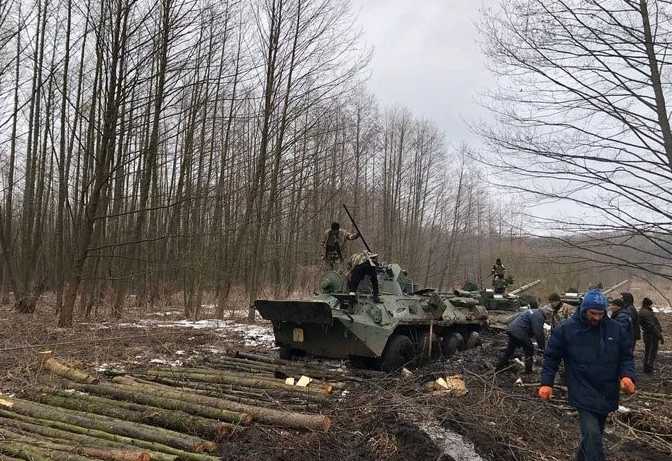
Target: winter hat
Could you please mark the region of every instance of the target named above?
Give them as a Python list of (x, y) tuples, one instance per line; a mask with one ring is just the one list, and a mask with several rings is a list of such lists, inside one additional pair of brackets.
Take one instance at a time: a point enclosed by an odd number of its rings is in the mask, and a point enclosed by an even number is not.
[(539, 308), (546, 322), (550, 322), (550, 321), (553, 317), (553, 313), (554, 315), (553, 309), (547, 306), (542, 306), (544, 307)]
[(619, 306), (617, 307), (622, 308), (624, 307), (624, 301), (621, 299), (614, 299), (611, 304), (615, 306)]
[(589, 290), (584, 296), (583, 300), (580, 306), (580, 313), (583, 314), (586, 310), (590, 309), (601, 310), (606, 310), (607, 304), (607, 300), (605, 295), (600, 290), (596, 289)]
[(558, 293), (551, 293), (548, 298), (548, 301), (551, 302), (556, 302), (561, 301), (561, 299)]
[(628, 292), (623, 292), (622, 291), (621, 296), (626, 305), (630, 305), (634, 304), (634, 298), (632, 294)]
[(651, 306), (654, 303), (648, 298), (644, 298), (642, 301), (642, 306), (645, 307)]

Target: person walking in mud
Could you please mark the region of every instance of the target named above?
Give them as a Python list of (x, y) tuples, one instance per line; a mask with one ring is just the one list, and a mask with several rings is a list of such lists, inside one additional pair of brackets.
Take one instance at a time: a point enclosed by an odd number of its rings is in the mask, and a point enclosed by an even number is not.
[(508, 367), (511, 359), (518, 348), (522, 348), (525, 355), (525, 373), (528, 374), (532, 373), (534, 354), (534, 346), (531, 339), (535, 338), (538, 350), (543, 351), (545, 347), (545, 342), (544, 323), (550, 323), (552, 316), (552, 311), (550, 307), (543, 307), (538, 309), (528, 309), (520, 314), (507, 326), (506, 333), (508, 337), (508, 343), (506, 348), (500, 356), (496, 366), (496, 371), (501, 371)]
[(325, 262), (328, 270), (333, 270), (342, 273), (345, 271), (343, 264), (347, 257), (347, 249), (346, 242), (360, 237), (358, 233), (354, 234), (340, 228), (339, 222), (332, 222), (330, 229), (324, 230), (324, 241), (323, 245), (324, 251), (322, 258)]
[(652, 300), (645, 297), (642, 301), (642, 305), (639, 311), (639, 318), (644, 345), (643, 372), (646, 374), (652, 374), (654, 371), (654, 363), (657, 355), (659, 343), (664, 345), (664, 339), (662, 333), (662, 329), (658, 319), (652, 309)]
[(575, 461), (606, 461), (602, 438), (608, 414), (618, 409), (619, 401), (619, 389), (631, 394), (635, 391), (634, 381), (636, 377), (632, 348), (632, 337), (618, 322), (606, 316), (607, 300), (601, 290), (589, 290), (584, 296), (582, 303), (569, 320), (560, 324), (552, 333), (544, 355), (541, 377), (541, 386), (538, 391), (539, 397), (544, 400), (552, 399), (554, 381), (561, 361), (564, 362), (570, 404), (578, 410), (581, 433), (581, 440), (575, 456)]

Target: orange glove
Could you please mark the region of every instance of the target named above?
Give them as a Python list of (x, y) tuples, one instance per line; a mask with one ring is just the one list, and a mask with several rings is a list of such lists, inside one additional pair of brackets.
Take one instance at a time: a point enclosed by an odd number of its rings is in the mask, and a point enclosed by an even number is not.
[(620, 382), (620, 386), (621, 390), (629, 394), (631, 394), (635, 392), (635, 387), (633, 381), (628, 377), (623, 377)]
[(551, 386), (541, 386), (538, 391), (538, 396), (543, 400), (549, 400), (552, 398), (553, 394), (553, 390)]

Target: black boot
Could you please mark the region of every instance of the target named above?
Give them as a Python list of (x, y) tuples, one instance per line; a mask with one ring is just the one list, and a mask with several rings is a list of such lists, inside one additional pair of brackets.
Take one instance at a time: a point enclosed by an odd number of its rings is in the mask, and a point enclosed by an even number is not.
[(372, 299), (374, 303), (382, 303), (382, 301), (378, 294), (373, 294), (373, 295)]
[(533, 373), (533, 357), (526, 357), (524, 363), (525, 361), (525, 374), (529, 374)]

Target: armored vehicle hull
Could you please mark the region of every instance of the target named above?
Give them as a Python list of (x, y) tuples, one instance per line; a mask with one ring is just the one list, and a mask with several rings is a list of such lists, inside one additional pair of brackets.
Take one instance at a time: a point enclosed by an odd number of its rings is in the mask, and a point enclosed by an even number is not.
[(488, 313), (489, 318), (488, 325), (494, 328), (505, 328), (507, 323), (522, 310), (530, 308), (537, 308), (538, 304), (534, 298), (530, 299), (519, 294), (539, 284), (541, 280), (536, 280), (509, 292), (503, 292), (499, 293), (492, 289), (469, 291), (457, 290), (453, 293), (460, 296), (471, 297), (484, 306)]
[(487, 311), (472, 298), (457, 296), (451, 293), (441, 294), (431, 290), (411, 291), (416, 288), (397, 264), (384, 264), (378, 271), (381, 302), (375, 303), (369, 294), (363, 293), (351, 297), (345, 290), (345, 279), (334, 271), (324, 274), (320, 283), (320, 293), (307, 300), (255, 300), (254, 305), (263, 318), (272, 321), (276, 343), (280, 348), (283, 358), (298, 354), (302, 354), (339, 359), (351, 359), (360, 364), (390, 372), (404, 366), (414, 365), (419, 360), (451, 356), (458, 349), (473, 347), (480, 343), (478, 333), (487, 322)]

